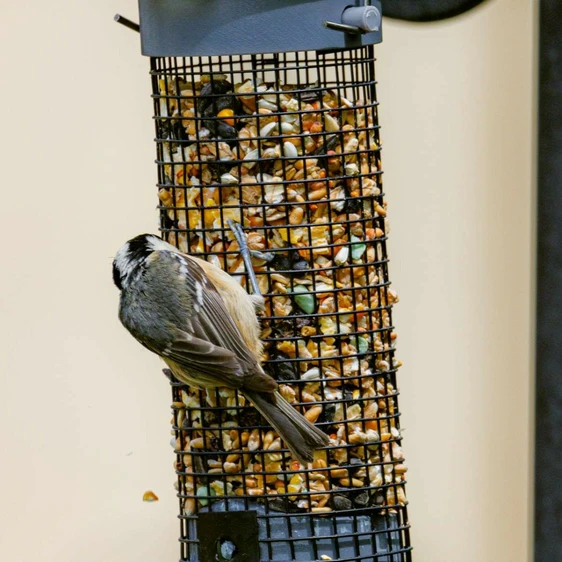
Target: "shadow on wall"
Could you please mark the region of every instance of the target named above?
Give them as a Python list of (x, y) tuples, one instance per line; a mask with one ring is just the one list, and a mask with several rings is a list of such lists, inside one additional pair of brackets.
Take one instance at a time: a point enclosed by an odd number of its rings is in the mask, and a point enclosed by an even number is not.
[(424, 22), (435, 21), (450, 18), (461, 14), (471, 9), (484, 2), (484, 0), (393, 0), (391, 1), (383, 0), (383, 15), (387, 17), (409, 21), (418, 22)]

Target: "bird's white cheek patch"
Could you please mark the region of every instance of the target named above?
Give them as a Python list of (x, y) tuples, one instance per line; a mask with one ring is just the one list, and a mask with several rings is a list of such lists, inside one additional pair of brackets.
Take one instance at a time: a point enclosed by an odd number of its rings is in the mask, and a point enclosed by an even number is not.
[(154, 251), (166, 251), (174, 253), (177, 253), (178, 250), (174, 246), (155, 236), (152, 235), (148, 237), (148, 243), (150, 248)]

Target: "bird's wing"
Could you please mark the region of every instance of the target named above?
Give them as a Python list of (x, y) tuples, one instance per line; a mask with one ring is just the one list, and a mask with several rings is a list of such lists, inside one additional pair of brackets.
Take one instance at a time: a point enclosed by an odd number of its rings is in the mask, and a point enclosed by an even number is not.
[(203, 386), (225, 386), (233, 388), (244, 386), (255, 389), (258, 385), (261, 390), (274, 390), (276, 386), (274, 380), (263, 372), (256, 358), (250, 351), (218, 292), (201, 267), (195, 260), (186, 258), (178, 254), (160, 251), (157, 259), (161, 264), (167, 263), (166, 269), (173, 269), (173, 275), (169, 276), (179, 285), (175, 287), (176, 294), (182, 295), (179, 299), (180, 313), (185, 315), (183, 321), (184, 330), (159, 353), (164, 357), (170, 359), (200, 381)]
[(244, 372), (236, 355), (227, 349), (214, 345), (208, 341), (193, 337), (173, 341), (164, 352), (162, 356), (169, 364), (177, 378), (189, 384), (193, 383), (200, 388), (209, 388), (219, 386), (226, 386), (232, 388), (240, 388), (244, 382)]

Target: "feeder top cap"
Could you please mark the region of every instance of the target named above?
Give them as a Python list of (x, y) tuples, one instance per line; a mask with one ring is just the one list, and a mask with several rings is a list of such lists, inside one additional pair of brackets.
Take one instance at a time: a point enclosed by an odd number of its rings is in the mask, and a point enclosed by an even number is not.
[(142, 53), (152, 57), (238, 55), (310, 50), (314, 51), (353, 48), (382, 42), (380, 0), (150, 0), (139, 0), (140, 25)]

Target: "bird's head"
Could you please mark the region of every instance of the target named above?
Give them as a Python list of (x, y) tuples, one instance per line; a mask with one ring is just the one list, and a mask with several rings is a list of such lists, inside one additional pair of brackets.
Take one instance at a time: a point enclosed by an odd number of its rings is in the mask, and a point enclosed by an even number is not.
[(113, 280), (116, 286), (121, 290), (126, 289), (131, 281), (132, 277), (144, 263), (152, 252), (165, 250), (175, 252), (179, 251), (176, 248), (152, 234), (141, 234), (125, 243), (118, 251), (113, 262)]

